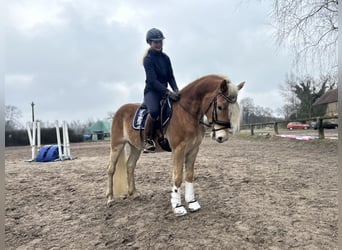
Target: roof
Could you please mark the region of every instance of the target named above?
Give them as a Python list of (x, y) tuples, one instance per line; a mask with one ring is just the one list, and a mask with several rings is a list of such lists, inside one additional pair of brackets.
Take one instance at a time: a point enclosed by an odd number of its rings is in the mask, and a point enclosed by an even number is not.
[(313, 105), (318, 105), (331, 103), (336, 102), (338, 102), (338, 89), (333, 89), (328, 91), (319, 98), (317, 99)]
[(84, 135), (85, 134), (86, 134), (90, 135), (97, 132), (106, 133), (110, 133), (110, 121), (104, 121), (98, 120), (98, 121), (89, 127), (85, 129)]

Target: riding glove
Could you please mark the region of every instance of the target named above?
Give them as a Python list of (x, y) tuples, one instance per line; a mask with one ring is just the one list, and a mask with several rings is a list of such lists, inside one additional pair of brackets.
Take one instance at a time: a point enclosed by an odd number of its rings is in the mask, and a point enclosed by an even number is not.
[(178, 90), (177, 92), (173, 92), (169, 90), (167, 90), (166, 94), (168, 95), (171, 100), (176, 102), (179, 101), (180, 97), (180, 93), (179, 95)]

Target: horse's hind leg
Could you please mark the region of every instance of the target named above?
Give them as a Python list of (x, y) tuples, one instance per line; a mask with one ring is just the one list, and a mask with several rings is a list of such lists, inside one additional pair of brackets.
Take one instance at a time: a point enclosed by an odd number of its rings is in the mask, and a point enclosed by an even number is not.
[(127, 171), (128, 189), (128, 194), (130, 195), (134, 195), (132, 194), (136, 193), (135, 183), (134, 172), (136, 165), (141, 153), (141, 150), (140, 150), (135, 147), (131, 145), (130, 146), (130, 153), (127, 162)]
[(198, 202), (195, 198), (195, 195), (193, 186), (194, 172), (194, 168), (195, 160), (199, 150), (199, 147), (195, 148), (186, 154), (185, 159), (185, 169), (186, 173), (185, 180), (185, 200), (188, 204), (188, 207), (191, 212), (193, 212), (197, 211), (201, 208)]
[(108, 178), (108, 183), (106, 195), (107, 199), (107, 204), (111, 203), (113, 200), (113, 181), (116, 168), (116, 165), (118, 161), (118, 159), (124, 148), (124, 145), (122, 144), (119, 145), (111, 149), (110, 155), (110, 159), (107, 170)]

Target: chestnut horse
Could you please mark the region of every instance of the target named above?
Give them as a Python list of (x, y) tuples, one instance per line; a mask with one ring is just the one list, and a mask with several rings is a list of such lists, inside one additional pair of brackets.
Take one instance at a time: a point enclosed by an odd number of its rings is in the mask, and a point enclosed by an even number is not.
[[(211, 127), (212, 131), (211, 135), (218, 143), (222, 143), (228, 139), (229, 128), (233, 129), (233, 132), (239, 130), (240, 112), (239, 106), (237, 100), (238, 91), (244, 86), (244, 82), (237, 85), (233, 85), (228, 78), (218, 75), (207, 75), (196, 80), (189, 84), (180, 91), (181, 99), (177, 102), (173, 103), (173, 109), (171, 118), (165, 128), (163, 128), (163, 133), (169, 142), (172, 151), (173, 167), (173, 185), (171, 195), (171, 206), (173, 211), (176, 216), (181, 216), (187, 213), (186, 208), (182, 205), (181, 192), (181, 185), (183, 181), (183, 168), (185, 168), (185, 200), (191, 213), (200, 209), (200, 204), (195, 198), (193, 183), (194, 175), (194, 166), (199, 147), (204, 137), (206, 127)], [(135, 167), (143, 149), (143, 144), (141, 132), (132, 128), (133, 118), (136, 110), (140, 104), (125, 104), (119, 108), (112, 119), (111, 134), (111, 143), (110, 160), (107, 171), (108, 175), (108, 185), (106, 194), (109, 204), (113, 202), (113, 195), (134, 195), (136, 192), (134, 176)], [(157, 152), (162, 150), (157, 144)], [(125, 150), (125, 145), (128, 145), (128, 150)], [(126, 160), (127, 153), (129, 154)]]

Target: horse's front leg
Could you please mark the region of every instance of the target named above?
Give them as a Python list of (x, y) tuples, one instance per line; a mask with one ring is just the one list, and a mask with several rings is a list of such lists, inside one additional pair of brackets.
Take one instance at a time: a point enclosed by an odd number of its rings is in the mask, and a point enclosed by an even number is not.
[(184, 153), (184, 147), (179, 146), (174, 150), (173, 157), (173, 185), (171, 195), (171, 203), (172, 209), (175, 215), (178, 216), (182, 216), (187, 214), (187, 212), (185, 208), (182, 204), (181, 197), (181, 187), (183, 176)]
[(195, 160), (199, 150), (199, 147), (195, 148), (186, 154), (185, 159), (185, 168), (186, 172), (185, 181), (185, 201), (188, 203), (188, 207), (191, 212), (193, 212), (197, 211), (201, 208), (199, 202), (196, 200), (195, 195), (193, 184), (194, 176), (194, 170)]

